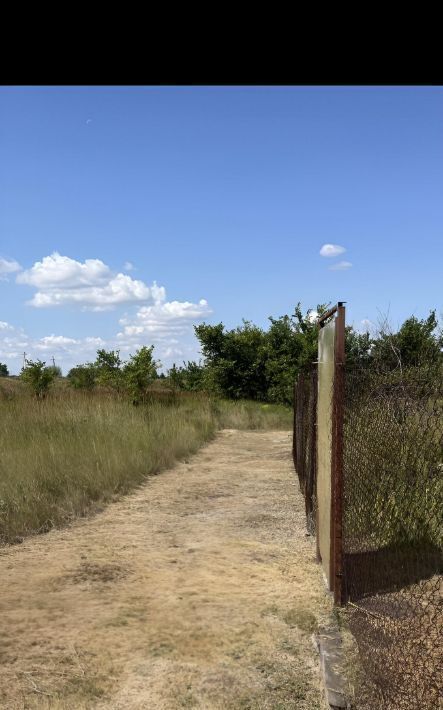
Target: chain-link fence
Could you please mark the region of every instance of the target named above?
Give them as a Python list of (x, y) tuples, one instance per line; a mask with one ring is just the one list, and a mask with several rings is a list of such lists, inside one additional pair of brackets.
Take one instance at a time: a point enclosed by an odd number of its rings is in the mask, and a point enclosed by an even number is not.
[[(342, 538), (343, 554), (343, 596), (347, 603), (345, 612), (358, 646), (362, 672), (356, 694), (356, 707), (360, 710), (437, 710), (443, 706), (443, 367), (419, 367), (387, 372), (372, 365), (367, 367), (345, 366), (344, 386)], [(295, 402), (295, 463), (302, 489), (307, 496), (307, 511), (315, 508), (315, 485), (309, 490), (306, 483), (308, 473), (315, 482), (315, 468), (306, 468), (309, 432), (314, 431), (318, 413), (305, 402), (315, 402), (315, 374), (298, 380)]]
[(350, 367), (346, 369), (344, 408), (344, 449), (343, 540), (345, 593), (349, 603), (347, 609), (350, 627), (357, 641), (366, 678), (360, 691), (359, 707), (367, 709), (411, 710), (417, 708), (433, 710), (443, 706), (443, 368), (412, 368), (385, 373), (373, 366), (369, 368)]
[(308, 530), (311, 534), (315, 534), (316, 518), (316, 418), (317, 396), (317, 369), (314, 365), (311, 370), (300, 375), (295, 386), (294, 397), (294, 424), (293, 453), (294, 465), (297, 472), (301, 491), (304, 495)]

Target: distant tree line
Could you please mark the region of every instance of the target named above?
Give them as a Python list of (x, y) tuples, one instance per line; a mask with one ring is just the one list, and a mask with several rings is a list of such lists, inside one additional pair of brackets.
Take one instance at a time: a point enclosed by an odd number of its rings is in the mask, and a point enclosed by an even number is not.
[[(153, 347), (144, 346), (131, 356), (127, 362), (122, 361), (118, 351), (98, 350), (95, 362), (79, 365), (71, 369), (67, 376), (69, 385), (76, 389), (93, 390), (97, 385), (107, 387), (118, 392), (124, 392), (130, 396), (134, 404), (140, 403), (143, 399), (149, 386), (158, 376), (157, 369), (161, 365), (153, 360)], [(56, 366), (46, 366), (46, 362), (39, 360), (26, 360), (19, 377), (30, 386), (36, 397), (43, 399), (56, 378), (62, 374), (60, 368)]]
[[(143, 346), (124, 363), (118, 351), (97, 350), (96, 361), (72, 367), (67, 376), (69, 384), (75, 389), (92, 390), (97, 386), (107, 387), (130, 396), (135, 405), (144, 400), (150, 386), (157, 380), (174, 391), (205, 391), (230, 399), (250, 399), (266, 402), (291, 403), (294, 382), (298, 374), (310, 366), (317, 358), (318, 329), (316, 319), (328, 310), (328, 304), (319, 304), (316, 310), (303, 313), (299, 302), (292, 314), (270, 319), (269, 329), (263, 329), (246, 320), (240, 326), (229, 330), (221, 323), (214, 325), (202, 324), (194, 327), (204, 360), (200, 362), (188, 361), (179, 366), (174, 364), (165, 375), (157, 371), (161, 364), (153, 358), (154, 347)], [(443, 338), (434, 309), (427, 318), (420, 320), (412, 316), (405, 321), (397, 332), (392, 332), (386, 321), (380, 325), (376, 334), (358, 332), (351, 326), (346, 327), (345, 344), (347, 363), (367, 366), (374, 364), (385, 369), (392, 369), (443, 362)], [(59, 368), (45, 366), (44, 362), (27, 360), (20, 377), (30, 384), (37, 397), (43, 397), (54, 380), (61, 372)], [(0, 364), (0, 376), (8, 374), (6, 366)]]

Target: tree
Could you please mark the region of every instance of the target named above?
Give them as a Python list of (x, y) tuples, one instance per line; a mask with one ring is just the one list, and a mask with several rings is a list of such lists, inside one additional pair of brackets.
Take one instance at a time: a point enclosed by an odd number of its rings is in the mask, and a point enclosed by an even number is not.
[(154, 346), (144, 346), (133, 355), (130, 355), (130, 359), (125, 365), (123, 369), (123, 375), (125, 384), (132, 398), (134, 404), (137, 404), (144, 399), (148, 386), (157, 378), (157, 367), (160, 367), (160, 363), (154, 361), (152, 355)]
[(443, 337), (441, 332), (436, 332), (438, 324), (435, 310), (431, 310), (428, 318), (420, 320), (413, 316), (406, 319), (397, 333), (392, 332), (386, 319), (382, 322), (378, 336), (374, 341), (371, 353), (374, 361), (387, 368), (391, 369), (435, 363), (442, 360)]
[(86, 364), (77, 366), (71, 369), (67, 375), (69, 384), (76, 389), (92, 390), (95, 385), (97, 373), (95, 367), (91, 362)]
[(267, 356), (266, 367), (268, 379), (268, 399), (277, 402), (292, 403), (294, 382), (300, 372), (311, 367), (313, 362), (317, 361), (317, 348), (318, 336), (317, 317), (323, 314), (327, 309), (327, 304), (319, 304), (314, 312), (309, 309), (304, 315), (299, 302), (295, 307), (293, 316), (284, 315), (277, 319), (270, 317), (271, 326), (267, 332)]
[(96, 380), (97, 384), (111, 387), (119, 391), (123, 385), (123, 374), (121, 369), (122, 361), (119, 355), (119, 351), (107, 351), (104, 349), (99, 349), (97, 352), (97, 357), (94, 366), (96, 374)]
[(352, 328), (352, 326), (346, 326), (345, 331), (345, 346), (346, 362), (348, 365), (355, 364), (365, 365), (370, 363), (373, 359), (372, 350), (375, 342), (373, 337), (367, 332), (363, 333), (359, 333)]
[(22, 368), (20, 376), (22, 380), (31, 386), (35, 395), (39, 398), (44, 398), (50, 386), (55, 378), (55, 374), (51, 368), (45, 367), (45, 363), (39, 360), (35, 361), (30, 360), (26, 360), (26, 366)]
[(9, 372), (6, 364), (0, 363), (0, 377), (5, 377), (9, 376)]
[(248, 321), (243, 320), (243, 325), (232, 330), (226, 331), (222, 323), (214, 326), (203, 324), (195, 327), (196, 335), (200, 341), (208, 370), (206, 380), (210, 388), (229, 398), (236, 399), (243, 398), (261, 400), (266, 400), (267, 384), (265, 365), (265, 334), (262, 329)]
[(62, 371), (60, 366), (54, 365), (52, 365), (47, 367), (47, 369), (54, 373), (54, 377), (62, 377)]
[(188, 361), (187, 363), (183, 361), (183, 366), (177, 367), (175, 362), (168, 372), (168, 378), (173, 388), (185, 391), (198, 391), (204, 389), (205, 385), (205, 368), (201, 364), (194, 361)]
[[(243, 321), (243, 325), (233, 330), (226, 331), (222, 323), (212, 326), (203, 324), (194, 328), (202, 347), (202, 352), (205, 357), (205, 370), (204, 379), (206, 386), (229, 398), (246, 398), (291, 403), (294, 383), (297, 373), (309, 366), (317, 359), (318, 328), (311, 310), (304, 315), (298, 302), (293, 315), (284, 315), (277, 319), (270, 317), (270, 328), (266, 331), (247, 321)], [(317, 308), (317, 314), (322, 314), (328, 307), (321, 303)]]

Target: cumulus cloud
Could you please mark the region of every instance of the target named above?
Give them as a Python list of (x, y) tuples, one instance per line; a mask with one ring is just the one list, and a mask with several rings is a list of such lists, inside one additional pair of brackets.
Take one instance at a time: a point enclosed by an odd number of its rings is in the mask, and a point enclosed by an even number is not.
[(100, 259), (86, 259), (84, 263), (79, 262), (66, 256), (62, 256), (57, 251), (51, 255), (44, 257), (41, 261), (37, 261), (34, 265), (17, 276), (17, 283), (31, 285), (41, 289), (47, 289), (60, 287), (69, 288), (78, 288), (88, 286), (93, 286), (105, 283), (111, 277), (111, 270)]
[(328, 258), (337, 256), (345, 252), (347, 250), (343, 246), (332, 244), (324, 244), (321, 248), (319, 252), (322, 257), (326, 257)]
[(159, 286), (155, 282), (150, 286), (123, 273), (114, 274), (104, 262), (98, 259), (87, 259), (81, 262), (54, 252), (18, 275), (16, 279), (17, 283), (32, 286), (38, 289), (28, 304), (38, 308), (68, 305), (76, 305), (88, 310), (98, 311), (113, 309), (116, 305), (134, 302), (162, 302), (166, 297), (164, 288)]
[(57, 365), (61, 366), (65, 374), (76, 364), (95, 361), (97, 349), (119, 350), (124, 360), (144, 345), (155, 345), (155, 356), (166, 368), (178, 359), (194, 359), (198, 356), (196, 346), (193, 342), (192, 323), (210, 312), (206, 302), (195, 304), (184, 302), (173, 302), (171, 308), (162, 308), (162, 304), (158, 304), (156, 313), (135, 315), (133, 321), (136, 325), (128, 325), (124, 332), (106, 339), (97, 336), (79, 337), (70, 337), (60, 334), (52, 334), (37, 339), (29, 336), (21, 329), (0, 320), (0, 361), (7, 363), (10, 370), (19, 373), (23, 363), (23, 352), (30, 360), (41, 359), (49, 364), (54, 356)]
[[(0, 359), (12, 362), (19, 372), (23, 359), (23, 351), (31, 359), (49, 359), (54, 356), (65, 372), (74, 365), (95, 359), (97, 348), (119, 349), (124, 360), (143, 345), (154, 345), (156, 355), (164, 364), (176, 357), (195, 359), (197, 346), (192, 326), (213, 313), (205, 298), (197, 302), (173, 300), (166, 300), (166, 290), (154, 281), (151, 286), (124, 273), (115, 273), (101, 259), (87, 259), (82, 262), (55, 252), (46, 256), (16, 276), (16, 282), (36, 290), (29, 303), (36, 308), (45, 308), (70, 305), (85, 310), (100, 311), (112, 309), (120, 305), (126, 305), (129, 309), (119, 321), (120, 331), (113, 336), (103, 339), (97, 336), (80, 337), (75, 334), (53, 333), (37, 339), (31, 337), (4, 321), (0, 321)], [(126, 262), (125, 267), (133, 266)]]
[(0, 360), (8, 362), (10, 369), (19, 372), (23, 363), (23, 353), (26, 352), (27, 359), (41, 359), (49, 363), (54, 355), (57, 364), (60, 364), (65, 372), (78, 363), (95, 360), (97, 349), (105, 347), (114, 350), (117, 346), (115, 339), (106, 341), (99, 337), (90, 337), (76, 338), (53, 334), (39, 338), (33, 338), (29, 336), (22, 330), (2, 321), (0, 321)]
[(132, 318), (127, 317), (120, 319), (119, 323), (125, 327), (118, 335), (119, 338), (146, 335), (161, 337), (179, 335), (189, 330), (193, 322), (201, 320), (213, 312), (204, 298), (197, 303), (174, 301), (162, 303), (158, 301), (154, 306), (142, 306)]
[(131, 271), (135, 268), (131, 261), (127, 261), (124, 263), (124, 267), (123, 267), (125, 271)]
[(347, 270), (352, 267), (352, 263), (347, 261), (341, 261), (339, 262), (334, 264), (329, 267), (329, 271), (330, 270), (338, 271)]
[(20, 271), (21, 271), (22, 267), (20, 265), (16, 260), (0, 257), (0, 280), (7, 281), (7, 275)]

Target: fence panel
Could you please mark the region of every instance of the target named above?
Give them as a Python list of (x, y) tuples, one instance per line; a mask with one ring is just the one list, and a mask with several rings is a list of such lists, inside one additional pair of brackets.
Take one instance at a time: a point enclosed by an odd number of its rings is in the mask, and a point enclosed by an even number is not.
[[(334, 367), (333, 398), (330, 389), (321, 390), (326, 381), (321, 352), (317, 382), (316, 366), (298, 377), (294, 403), (294, 462), (305, 497), (308, 529), (316, 533), (318, 547), (322, 532), (315, 520), (322, 520), (324, 535), (327, 528), (319, 510), (329, 505), (331, 528), (330, 557), (336, 559), (337, 550), (342, 554), (338, 577), (344, 576), (337, 587), (333, 565), (328, 582), (334, 589), (336, 603), (346, 602), (345, 613), (359, 649), (360, 671), (355, 707), (360, 710), (443, 710), (443, 365), (383, 371), (375, 365)], [(336, 476), (340, 455), (342, 459), (342, 482)], [(343, 428), (339, 426), (342, 409), (344, 413)], [(334, 520), (339, 534), (334, 537)]]
[(357, 641), (365, 674), (360, 692), (358, 708), (395, 710), (432, 709), (443, 708), (443, 369), (415, 368), (382, 373), (373, 368), (354, 368), (346, 371), (344, 441), (344, 517), (343, 521), (344, 573), (350, 627)]

